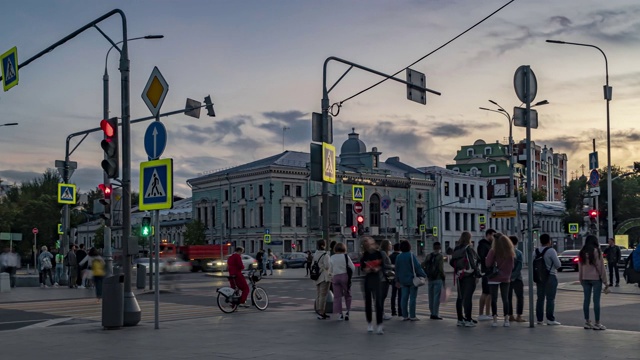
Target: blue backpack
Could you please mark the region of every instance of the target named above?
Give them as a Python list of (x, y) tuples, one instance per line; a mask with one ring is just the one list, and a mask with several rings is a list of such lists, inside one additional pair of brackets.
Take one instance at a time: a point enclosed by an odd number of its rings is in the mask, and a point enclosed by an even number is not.
[(634, 270), (640, 272), (640, 246), (633, 251), (632, 255), (633, 262), (633, 266)]

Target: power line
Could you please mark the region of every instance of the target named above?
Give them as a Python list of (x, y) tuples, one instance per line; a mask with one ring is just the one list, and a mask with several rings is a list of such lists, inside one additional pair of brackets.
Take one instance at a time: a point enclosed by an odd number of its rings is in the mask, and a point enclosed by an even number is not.
[[(434, 53), (438, 51), (459, 38), (476, 27), (481, 24), (506, 7), (516, 0), (511, 0), (475, 24), (464, 31), (429, 53), (425, 55), (409, 65), (401, 69), (395, 73), (390, 76), (393, 77), (404, 71), (414, 65), (423, 60)], [(389, 79), (389, 77), (387, 77), (370, 86), (343, 100), (337, 103), (339, 107), (344, 103), (349, 100), (356, 97), (361, 94), (381, 84)]]

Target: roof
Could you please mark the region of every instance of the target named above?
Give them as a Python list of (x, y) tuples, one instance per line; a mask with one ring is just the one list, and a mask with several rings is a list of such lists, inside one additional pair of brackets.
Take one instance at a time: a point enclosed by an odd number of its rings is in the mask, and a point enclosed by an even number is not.
[[(476, 158), (480, 155), (480, 157), (486, 157), (490, 158), (499, 157), (503, 157), (508, 156), (505, 150), (505, 145), (498, 143), (489, 143), (487, 144), (482, 141), (477, 141), (472, 145), (466, 145), (462, 146), (455, 156), (454, 160), (464, 160)], [(485, 148), (491, 148), (491, 154), (485, 154)], [(474, 156), (469, 156), (468, 151), (469, 149), (473, 149)]]
[(201, 176), (187, 180), (187, 182), (197, 179), (201, 179), (209, 177), (217, 177), (222, 175), (233, 174), (254, 169), (267, 167), (275, 165), (282, 166), (288, 166), (302, 168), (306, 168), (308, 162), (310, 162), (310, 154), (308, 153), (287, 150), (287, 151), (268, 157), (241, 165), (211, 172), (204, 174)]

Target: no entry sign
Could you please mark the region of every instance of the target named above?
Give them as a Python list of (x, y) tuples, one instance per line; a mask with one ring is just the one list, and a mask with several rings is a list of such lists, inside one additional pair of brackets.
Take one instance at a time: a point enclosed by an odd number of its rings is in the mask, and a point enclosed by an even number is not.
[(363, 209), (363, 204), (360, 202), (355, 202), (353, 206), (353, 211), (357, 214), (358, 214), (362, 213)]

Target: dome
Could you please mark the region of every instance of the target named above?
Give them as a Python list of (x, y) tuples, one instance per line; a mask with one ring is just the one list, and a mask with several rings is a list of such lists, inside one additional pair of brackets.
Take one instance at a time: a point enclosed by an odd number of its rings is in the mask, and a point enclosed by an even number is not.
[(346, 154), (359, 154), (366, 153), (366, 146), (364, 142), (359, 139), (359, 134), (355, 133), (355, 129), (352, 127), (352, 133), (348, 134), (348, 139), (342, 144), (341, 151), (341, 155)]

